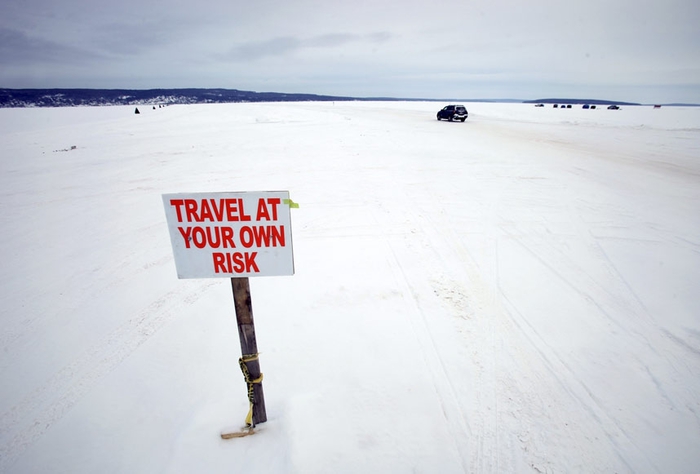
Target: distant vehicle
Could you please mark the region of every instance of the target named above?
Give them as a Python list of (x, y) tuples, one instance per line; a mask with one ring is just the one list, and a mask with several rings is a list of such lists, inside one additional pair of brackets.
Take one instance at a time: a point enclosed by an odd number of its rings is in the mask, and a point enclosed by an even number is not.
[(559, 107), (558, 104), (553, 104), (553, 108), (558, 108)]
[(544, 104), (543, 103), (539, 103), (534, 106), (536, 107), (544, 107)]
[(568, 104), (566, 106), (567, 110), (568, 109), (572, 108), (572, 105)]
[(581, 107), (584, 109), (589, 109), (590, 107), (590, 105), (589, 104), (585, 104)]
[(459, 120), (462, 122), (464, 122), (468, 116), (468, 112), (466, 108), (462, 105), (449, 105), (440, 110), (437, 114), (437, 120), (447, 119), (449, 121)]
[(620, 108), (619, 106), (615, 105), (611, 105), (606, 108), (609, 110), (619, 110)]
[(661, 108), (661, 105), (657, 105), (659, 104), (655, 105), (652, 107), (656, 109), (657, 108)]

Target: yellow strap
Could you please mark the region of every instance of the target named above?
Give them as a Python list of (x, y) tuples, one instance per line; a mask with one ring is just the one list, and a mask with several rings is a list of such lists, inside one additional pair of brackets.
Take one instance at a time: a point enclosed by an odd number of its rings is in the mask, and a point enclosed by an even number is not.
[(250, 355), (242, 355), (239, 359), (239, 364), (243, 373), (245, 382), (247, 383), (249, 404), (249, 411), (245, 419), (246, 426), (253, 427), (253, 423), (252, 416), (253, 418), (254, 396), (254, 384), (262, 382), (263, 378), (262, 372), (259, 377), (255, 379), (251, 379), (246, 363), (247, 362), (253, 361), (258, 359), (259, 354), (252, 354)]
[(256, 360), (259, 358), (259, 354), (255, 353), (257, 354), (242, 355), (241, 358), (244, 362), (247, 362)]
[(252, 427), (253, 408), (254, 404), (252, 403), (250, 403), (250, 405), (249, 410), (245, 419), (245, 422), (246, 426), (251, 427)]

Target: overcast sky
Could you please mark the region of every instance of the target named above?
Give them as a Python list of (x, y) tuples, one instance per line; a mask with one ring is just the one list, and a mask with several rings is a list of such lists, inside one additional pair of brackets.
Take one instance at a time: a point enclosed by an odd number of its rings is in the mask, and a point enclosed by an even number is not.
[(198, 87), (370, 97), (443, 98), (506, 98), (533, 99), (549, 97), (593, 98), (639, 102), (700, 102), (700, 0), (688, 0), (324, 0), (5, 0), (0, 7), (0, 88), (167, 88)]

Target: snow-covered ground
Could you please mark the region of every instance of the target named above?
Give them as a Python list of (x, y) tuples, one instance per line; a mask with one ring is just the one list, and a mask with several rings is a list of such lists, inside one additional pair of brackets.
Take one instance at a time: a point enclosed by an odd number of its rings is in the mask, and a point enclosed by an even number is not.
[[(464, 124), (435, 121), (441, 103), (339, 102), (170, 106), (162, 109), (123, 107), (46, 109), (0, 109), (0, 238), (0, 473), (313, 473), (698, 472), (700, 457), (700, 108), (623, 107), (620, 111), (540, 108), (522, 104), (466, 104), (471, 116)], [(241, 427), (248, 408), (245, 385), (237, 363), (240, 351), (229, 279), (177, 280), (165, 218), (162, 193), (287, 190), (300, 207), (292, 210), (296, 275), (250, 279), (268, 418), (253, 437), (222, 441), (220, 432)]]

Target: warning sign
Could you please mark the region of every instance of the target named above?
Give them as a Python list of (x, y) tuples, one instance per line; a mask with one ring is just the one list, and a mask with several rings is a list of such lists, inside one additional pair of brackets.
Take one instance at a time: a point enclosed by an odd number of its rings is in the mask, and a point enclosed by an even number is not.
[(163, 194), (163, 201), (177, 270), (178, 278), (202, 278), (294, 275), (290, 207), (294, 205), (287, 190), (265, 192), (170, 194)]

